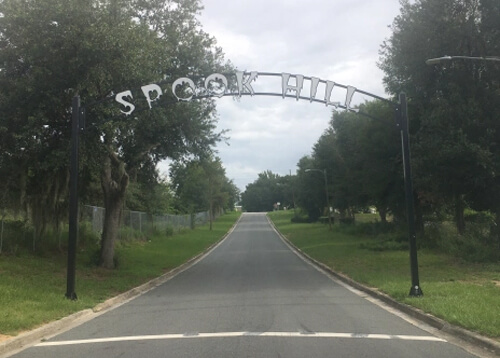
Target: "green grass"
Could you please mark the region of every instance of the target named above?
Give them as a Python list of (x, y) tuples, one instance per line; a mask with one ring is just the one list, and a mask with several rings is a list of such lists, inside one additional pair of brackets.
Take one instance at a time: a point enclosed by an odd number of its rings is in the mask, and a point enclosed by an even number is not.
[(409, 258), (408, 250), (396, 249), (388, 245), (386, 250), (370, 250), (394, 234), (390, 233), (373, 236), (356, 234), (356, 229), (335, 224), (331, 233), (324, 224), (293, 224), (290, 220), (292, 214), (285, 212), (274, 212), (269, 215), (277, 227), (292, 243), (312, 257), (327, 265), (337, 272), (342, 273), (363, 284), (378, 289), (399, 301), (414, 306), (454, 324), (497, 339), (500, 337), (500, 263), (480, 264), (471, 264), (441, 253), (429, 250), (420, 250), (418, 254), (420, 281), (424, 296), (419, 298), (412, 298), (408, 295), (411, 284)]
[(36, 256), (25, 254), (18, 256), (0, 256), (0, 334), (14, 335), (87, 308), (91, 308), (109, 298), (133, 288), (182, 264), (220, 239), (229, 229), (239, 217), (239, 213), (230, 213), (219, 218), (215, 221), (211, 232), (207, 225), (191, 230), (186, 230), (172, 236), (158, 235), (151, 237), (146, 241), (128, 241), (117, 245), (116, 252), (118, 267), (114, 270), (107, 270), (96, 267), (93, 263), (96, 256), (96, 247), (80, 251), (77, 258), (76, 289), (78, 300), (70, 301), (64, 297), (66, 290), (66, 256), (59, 253), (44, 254), (44, 256)]

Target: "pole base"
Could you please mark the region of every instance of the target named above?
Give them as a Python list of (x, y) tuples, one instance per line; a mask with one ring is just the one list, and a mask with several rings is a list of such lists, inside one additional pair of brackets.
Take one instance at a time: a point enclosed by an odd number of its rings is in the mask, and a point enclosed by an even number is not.
[(74, 301), (78, 299), (76, 293), (74, 292), (70, 293), (66, 293), (65, 296), (66, 298), (71, 300)]
[(411, 287), (409, 294), (410, 297), (418, 297), (423, 296), (423, 292), (420, 287), (421, 286), (416, 285)]

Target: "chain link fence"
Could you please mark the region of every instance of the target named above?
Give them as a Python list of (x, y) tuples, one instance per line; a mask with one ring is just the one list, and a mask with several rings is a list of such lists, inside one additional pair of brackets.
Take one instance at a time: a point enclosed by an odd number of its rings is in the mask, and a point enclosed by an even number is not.
[[(120, 226), (120, 236), (129, 235), (133, 232), (144, 234), (156, 231), (164, 232), (168, 231), (173, 232), (188, 228), (205, 224), (209, 221), (209, 211), (201, 212), (190, 215), (151, 215), (144, 212), (123, 210)], [(93, 232), (101, 234), (103, 230), (105, 213), (105, 209), (100, 207), (84, 205), (80, 213), (82, 221), (89, 223)]]

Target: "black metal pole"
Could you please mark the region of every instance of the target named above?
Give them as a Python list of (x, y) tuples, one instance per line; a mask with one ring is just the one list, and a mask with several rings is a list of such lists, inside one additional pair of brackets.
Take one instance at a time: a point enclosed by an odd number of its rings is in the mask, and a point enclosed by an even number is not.
[(399, 97), (400, 103), (400, 125), (402, 145), (405, 193), (407, 211), (409, 236), (409, 245), (410, 261), (412, 285), (409, 294), (411, 296), (422, 296), (423, 294), (419, 282), (418, 265), (416, 241), (416, 234), (414, 210), (413, 183), (412, 182), (411, 166), (409, 140), (409, 127), (407, 109), (407, 101), (405, 93), (401, 93)]
[(79, 144), (80, 116), (80, 96), (74, 96), (72, 103), (72, 119), (71, 142), (70, 173), (70, 178), (69, 219), (68, 257), (67, 268), (67, 286), (66, 297), (72, 300), (76, 300), (77, 296), (75, 292), (76, 260), (76, 249), (78, 234), (78, 192)]

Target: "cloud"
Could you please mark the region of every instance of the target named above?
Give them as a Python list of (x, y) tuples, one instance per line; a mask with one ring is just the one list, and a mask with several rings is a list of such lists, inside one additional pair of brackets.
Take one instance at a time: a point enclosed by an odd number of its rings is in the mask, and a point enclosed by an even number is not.
[[(384, 97), (383, 74), (376, 66), (380, 44), (391, 35), (389, 26), (399, 11), (399, 2), (395, 0), (291, 0), (203, 0), (204, 9), (200, 18), (203, 29), (216, 38), (227, 57), (240, 70), (300, 74), (317, 77), (346, 85), (350, 85)], [(244, 97), (237, 101), (230, 98), (217, 99), (219, 118), (218, 130), (229, 129), (229, 146), (222, 142), (217, 148), (229, 178), (233, 179), (242, 191), (248, 183), (257, 179), (258, 173), (269, 170), (282, 175), (295, 172), (296, 164), (302, 156), (310, 154), (313, 146), (327, 127), (331, 117), (331, 108), (320, 104), (277, 97)], [(259, 77), (259, 82), (280, 91), (280, 85), (266, 84)], [(353, 103), (361, 103), (366, 98), (356, 95)], [(345, 96), (345, 90), (334, 93), (336, 97)]]

